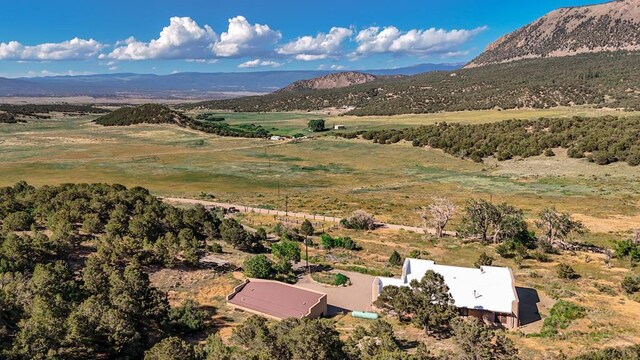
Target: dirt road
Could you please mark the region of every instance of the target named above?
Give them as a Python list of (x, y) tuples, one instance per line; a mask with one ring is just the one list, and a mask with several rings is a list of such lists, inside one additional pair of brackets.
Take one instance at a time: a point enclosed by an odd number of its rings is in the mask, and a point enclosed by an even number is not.
[[(334, 217), (295, 212), (289, 212), (252, 207), (236, 204), (225, 203), (201, 200), (193, 199), (167, 197), (162, 199), (166, 202), (175, 204), (192, 205), (200, 204), (206, 207), (219, 207), (227, 209), (234, 208), (243, 213), (253, 213), (269, 215), (295, 217), (295, 218), (308, 219), (312, 221), (319, 221), (335, 223), (339, 223), (341, 219)], [(403, 225), (384, 223), (377, 223), (379, 228), (397, 231), (403, 230), (423, 234), (425, 233), (425, 228)], [(435, 234), (435, 229), (427, 229), (428, 234)], [(451, 236), (455, 236), (455, 232), (446, 232), (446, 235)]]

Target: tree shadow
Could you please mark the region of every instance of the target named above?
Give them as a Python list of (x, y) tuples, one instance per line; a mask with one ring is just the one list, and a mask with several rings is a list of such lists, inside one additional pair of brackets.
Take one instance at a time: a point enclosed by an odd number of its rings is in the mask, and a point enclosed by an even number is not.
[(333, 305), (328, 305), (327, 308), (327, 312), (326, 317), (331, 317), (342, 314), (346, 314), (350, 312), (349, 310), (344, 308)]
[(524, 326), (541, 320), (541, 316), (539, 312), (537, 304), (541, 301), (540, 300), (537, 290), (530, 288), (516, 287), (516, 291), (519, 299), (519, 314), (520, 326)]

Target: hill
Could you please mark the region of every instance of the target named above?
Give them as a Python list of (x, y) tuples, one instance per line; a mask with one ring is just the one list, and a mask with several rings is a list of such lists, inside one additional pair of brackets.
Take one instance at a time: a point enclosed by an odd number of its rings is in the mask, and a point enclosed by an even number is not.
[(147, 104), (137, 107), (124, 107), (102, 116), (96, 119), (95, 123), (106, 126), (125, 126), (144, 123), (151, 124), (175, 124), (181, 126), (187, 126), (189, 119), (185, 115), (166, 106), (157, 104)]
[(542, 118), (534, 120), (508, 120), (494, 123), (466, 125), (441, 123), (399, 130), (376, 130), (353, 133), (344, 133), (339, 135), (348, 138), (354, 138), (360, 135), (365, 139), (384, 144), (395, 143), (402, 140), (409, 141), (415, 146), (441, 149), (449, 154), (463, 158), (469, 158), (479, 163), (485, 158), (494, 156), (499, 160), (508, 160), (516, 156), (524, 158), (540, 155), (554, 156), (553, 148), (566, 148), (570, 158), (587, 158), (592, 162), (602, 165), (623, 161), (633, 166), (640, 166), (640, 117), (622, 118), (608, 116), (593, 118)]
[[(299, 80), (315, 78), (331, 74), (331, 70), (273, 70), (268, 71), (213, 73), (185, 72), (165, 75), (124, 73), (69, 76), (53, 76), (9, 79), (0, 77), (0, 96), (62, 96), (131, 97), (194, 99), (221, 99), (242, 96), (249, 94), (273, 92)], [(390, 69), (361, 70), (362, 72), (374, 75), (412, 75), (429, 71), (450, 70), (460, 68), (460, 64), (419, 64), (414, 66)]]
[(586, 104), (602, 107), (640, 109), (640, 52), (617, 52), (613, 53), (584, 54), (571, 57), (531, 59), (503, 64), (458, 70), (453, 72), (434, 72), (412, 76), (385, 80), (377, 79), (371, 82), (337, 89), (322, 89), (301, 93), (278, 93), (220, 101), (210, 101), (184, 105), (183, 108), (205, 108), (231, 110), (240, 112), (318, 110), (332, 107), (346, 109), (351, 115), (390, 115), (414, 113), (430, 113), (444, 111), (480, 110), (496, 108), (510, 109), (517, 108), (545, 108)]
[(135, 107), (124, 107), (98, 118), (93, 121), (97, 124), (105, 126), (128, 126), (138, 124), (170, 124), (178, 126), (221, 136), (255, 138), (265, 138), (270, 136), (270, 132), (261, 126), (253, 124), (245, 124), (233, 126), (226, 123), (224, 118), (216, 117), (209, 118), (205, 117), (198, 119), (193, 119), (176, 110), (172, 109), (167, 106), (158, 104), (147, 104)]
[(485, 52), (480, 55), (465, 67), (470, 67), (509, 62), (522, 59), (569, 56), (578, 54), (611, 51), (640, 51), (640, 0), (619, 0), (602, 4), (586, 6), (563, 8), (553, 11), (532, 23), (511, 33), (504, 36), (488, 46)]
[(311, 90), (328, 89), (333, 89), (346, 87), (358, 84), (365, 84), (375, 80), (376, 76), (360, 72), (350, 71), (352, 72), (346, 72), (334, 73), (311, 79), (297, 81), (278, 91), (283, 93), (290, 92), (298, 92)]

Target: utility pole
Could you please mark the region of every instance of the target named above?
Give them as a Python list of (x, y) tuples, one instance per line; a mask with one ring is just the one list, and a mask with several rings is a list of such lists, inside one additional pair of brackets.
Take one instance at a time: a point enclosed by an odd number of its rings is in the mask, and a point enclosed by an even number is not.
[(307, 270), (309, 274), (311, 274), (311, 270), (309, 266), (308, 256), (308, 243), (309, 241), (308, 236), (305, 236), (305, 258)]
[(285, 216), (288, 216), (288, 195), (285, 195)]

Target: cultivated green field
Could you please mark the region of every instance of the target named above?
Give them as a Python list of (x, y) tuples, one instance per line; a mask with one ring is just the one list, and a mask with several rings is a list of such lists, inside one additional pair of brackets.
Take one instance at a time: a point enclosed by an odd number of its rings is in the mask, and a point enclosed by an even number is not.
[[(333, 128), (333, 125), (345, 125), (348, 129), (340, 131), (350, 131), (399, 128), (433, 124), (439, 122), (452, 122), (470, 124), (492, 122), (511, 119), (532, 119), (542, 117), (587, 116), (599, 116), (613, 114), (620, 114), (620, 112), (611, 110), (582, 107), (574, 107), (570, 108), (558, 108), (539, 110), (520, 109), (512, 110), (500, 110), (472, 111), (426, 114), (387, 116), (336, 116), (320, 112), (298, 113), (241, 113), (219, 112), (213, 116), (224, 117), (230, 125), (253, 124), (261, 125), (275, 135), (291, 136), (297, 133), (308, 134), (307, 127), (308, 120), (325, 118), (327, 127)], [(202, 111), (191, 113), (194, 114), (201, 113)], [(624, 114), (635, 114), (631, 112)]]

